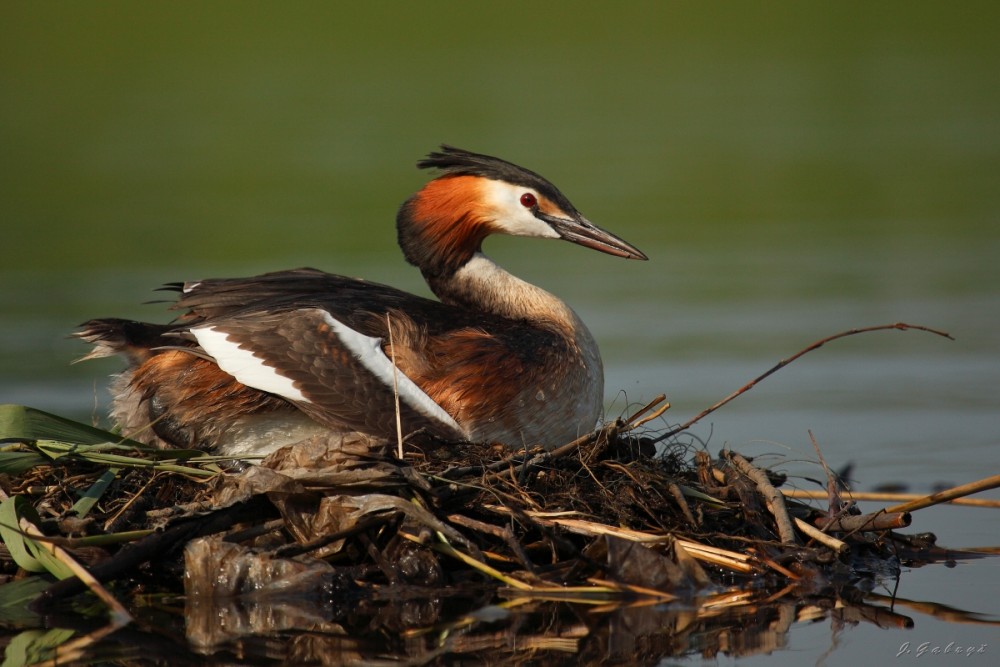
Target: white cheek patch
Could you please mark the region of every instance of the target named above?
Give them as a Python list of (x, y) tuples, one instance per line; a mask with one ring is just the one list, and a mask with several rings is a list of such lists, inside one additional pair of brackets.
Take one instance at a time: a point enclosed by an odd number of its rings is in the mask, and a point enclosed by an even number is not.
[(383, 351), (381, 339), (364, 335), (335, 319), (327, 312), (323, 310), (323, 318), (336, 334), (342, 343), (360, 362), (368, 370), (381, 382), (391, 390), (395, 386), (397, 388), (400, 400), (427, 417), (431, 417), (461, 432), (461, 428), (449, 414), (408, 377), (397, 369)]
[(295, 385), (291, 379), (279, 373), (275, 368), (265, 364), (264, 360), (230, 340), (225, 332), (219, 331), (210, 326), (190, 329), (202, 348), (215, 359), (218, 366), (244, 385), (283, 397), (290, 400), (309, 403), (308, 399)]
[(497, 228), (504, 233), (515, 236), (537, 237), (558, 239), (560, 235), (546, 223), (535, 217), (530, 208), (524, 206), (520, 201), (521, 194), (530, 193), (540, 200), (541, 196), (534, 189), (497, 181), (488, 181), (484, 187), (483, 194), (490, 204), (496, 215), (493, 221)]

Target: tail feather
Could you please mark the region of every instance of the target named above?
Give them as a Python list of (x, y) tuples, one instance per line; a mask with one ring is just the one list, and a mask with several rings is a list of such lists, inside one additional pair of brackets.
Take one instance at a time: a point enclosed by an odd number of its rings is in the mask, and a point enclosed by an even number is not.
[(72, 335), (91, 344), (95, 347), (76, 362), (119, 354), (125, 356), (133, 366), (141, 363), (154, 354), (155, 348), (176, 343), (176, 339), (164, 339), (165, 335), (172, 329), (171, 325), (153, 324), (124, 319), (110, 318), (90, 320), (84, 323)]

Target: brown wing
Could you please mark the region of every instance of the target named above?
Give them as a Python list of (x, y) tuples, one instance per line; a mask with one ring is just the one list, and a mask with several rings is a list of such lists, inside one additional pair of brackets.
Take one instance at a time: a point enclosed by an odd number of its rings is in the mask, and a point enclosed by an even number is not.
[(388, 438), (395, 437), (395, 391), (400, 397), (400, 413), (404, 434), (420, 429), (442, 438), (454, 440), (463, 439), (464, 435), (452, 417), (404, 374), (394, 368), (382, 349), (383, 341), (350, 328), (327, 311), (319, 308), (307, 308), (277, 313), (251, 313), (215, 319), (192, 328), (191, 334), (220, 367), (245, 385), (286, 398), (315, 419), (334, 428), (364, 432)]

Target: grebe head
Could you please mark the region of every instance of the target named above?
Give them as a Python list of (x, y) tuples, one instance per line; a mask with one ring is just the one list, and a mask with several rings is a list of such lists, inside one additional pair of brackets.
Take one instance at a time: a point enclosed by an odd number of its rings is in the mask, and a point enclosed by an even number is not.
[(454, 272), (480, 251), (483, 240), (491, 234), (561, 239), (623, 258), (647, 260), (647, 256), (635, 247), (587, 220), (553, 184), (536, 173), (501, 159), (443, 145), (441, 150), (430, 154), (418, 163), (418, 168), (437, 168), (442, 174), (403, 204), (397, 217), (399, 242), (408, 261), (417, 266), (427, 275), (440, 275)]

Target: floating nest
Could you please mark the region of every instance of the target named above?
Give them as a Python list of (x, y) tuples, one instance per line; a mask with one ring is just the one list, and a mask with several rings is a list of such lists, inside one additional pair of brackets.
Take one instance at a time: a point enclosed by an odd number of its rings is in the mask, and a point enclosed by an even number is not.
[[(196, 663), (206, 654), (268, 655), (277, 663), (363, 661), (394, 654), (422, 664), (451, 653), (497, 663), (547, 651), (591, 662), (655, 663), (669, 654), (740, 655), (778, 647), (789, 624), (824, 609), (846, 621), (906, 626), (909, 620), (886, 607), (868, 604), (874, 587), (898, 578), (901, 566), (981, 555), (939, 548), (933, 535), (901, 535), (916, 509), (1000, 485), (1000, 476), (869, 514), (861, 514), (844, 483), (822, 463), (823, 487), (810, 493), (788, 488), (785, 478), (728, 449), (714, 455), (693, 439), (684, 440), (686, 428), (796, 358), (836, 338), (865, 331), (926, 327), (895, 324), (845, 332), (810, 345), (685, 424), (657, 433), (648, 426), (667, 410), (662, 397), (634, 413), (552, 451), (415, 441), (395, 443), (313, 438), (252, 463), (211, 456), (199, 451), (154, 449), (103, 431), (22, 406), (0, 406), (0, 577), (0, 622), (29, 624), (23, 602), (37, 615), (73, 611), (73, 627), (96, 612), (79, 612), (80, 593), (90, 591), (110, 610), (111, 621), (75, 639), (52, 639), (53, 665), (82, 657), (83, 645), (136, 628), (162, 630), (149, 609), (170, 609), (183, 620), (182, 650)], [(617, 622), (601, 624), (566, 607), (616, 613)], [(650, 605), (677, 611), (669, 620), (634, 614)], [(508, 619), (507, 633), (469, 630)], [(178, 645), (149, 649), (179, 660)], [(285, 639), (278, 650), (267, 642), (280, 632)], [(149, 632), (133, 644), (149, 643)]]
[[(199, 452), (151, 450), (126, 441), (69, 443), (23, 438), (6, 448), (5, 456), (20, 455), (23, 473), (3, 477), (6, 552), (0, 560), (0, 573), (12, 583), (27, 569), (53, 571), (45, 554), (82, 568), (36, 589), (32, 609), (51, 613), (88, 588), (103, 598), (121, 626), (133, 617), (117, 598), (136, 599), (152, 589), (184, 594), (186, 642), (207, 654), (248, 638), (315, 626), (318, 607), (325, 623), (391, 630), (398, 641), (428, 631), (458, 610), (564, 601), (594, 605), (682, 603), (691, 609), (747, 606), (776, 596), (835, 607), (899, 573), (899, 565), (960, 556), (935, 546), (933, 535), (905, 536), (895, 531), (911, 523), (910, 513), (900, 510), (861, 515), (834, 474), (829, 476), (823, 506), (801, 502), (781, 490), (786, 480), (728, 449), (713, 457), (701, 446), (638, 432), (658, 412), (653, 405), (553, 451), (511, 451), (499, 447), (435, 444), (402, 447), (363, 440), (333, 445), (320, 437), (280, 450), (254, 466), (222, 461)], [(52, 424), (53, 416), (18, 407), (22, 420)]]

